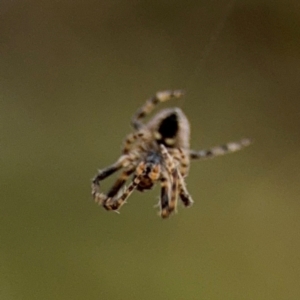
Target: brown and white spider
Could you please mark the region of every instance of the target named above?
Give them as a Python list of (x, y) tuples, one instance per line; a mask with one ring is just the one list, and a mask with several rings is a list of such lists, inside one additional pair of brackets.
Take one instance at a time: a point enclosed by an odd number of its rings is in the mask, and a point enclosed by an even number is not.
[[(241, 141), (229, 143), (206, 150), (195, 151), (190, 149), (189, 143), (190, 135), (190, 126), (187, 118), (180, 108), (174, 108), (164, 109), (157, 113), (146, 125), (141, 121), (145, 116), (151, 113), (157, 104), (167, 101), (173, 98), (178, 98), (183, 95), (183, 91), (179, 90), (169, 91), (158, 92), (154, 96), (147, 100), (145, 104), (134, 114), (132, 121), (132, 125), (135, 130), (126, 137), (122, 150), (122, 154), (118, 160), (113, 164), (99, 171), (92, 181), (92, 195), (95, 201), (107, 210), (112, 210), (117, 211), (123, 205), (134, 190), (143, 191), (151, 188), (158, 181), (161, 186), (161, 192), (159, 204), (161, 217), (166, 218), (176, 210), (178, 195), (185, 207), (192, 206), (193, 201), (187, 190), (184, 178), (188, 175), (190, 159), (203, 159), (218, 156), (237, 151), (250, 144), (250, 139), (242, 139)], [(100, 193), (100, 182), (122, 168), (122, 172), (107, 194)], [(124, 188), (124, 185), (128, 178), (131, 174), (134, 174), (131, 182), (129, 186)]]

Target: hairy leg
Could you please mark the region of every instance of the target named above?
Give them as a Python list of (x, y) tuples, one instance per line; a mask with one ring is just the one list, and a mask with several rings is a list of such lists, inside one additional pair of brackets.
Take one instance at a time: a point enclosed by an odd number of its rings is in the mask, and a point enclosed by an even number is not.
[(187, 190), (185, 181), (181, 174), (180, 173), (178, 174), (179, 180), (179, 194), (180, 198), (183, 203), (185, 207), (189, 207), (189, 206), (193, 205), (194, 201), (193, 202), (192, 198)]
[(132, 146), (136, 141), (138, 138), (138, 133), (136, 132), (132, 133), (131, 133), (127, 135), (123, 144), (122, 151), (123, 154), (127, 154), (130, 150)]
[(140, 162), (136, 169), (136, 172), (134, 177), (131, 183), (123, 192), (120, 196), (107, 198), (105, 202), (103, 204), (104, 208), (108, 210), (117, 210), (125, 203), (128, 198), (137, 187), (143, 178), (144, 176), (148, 176), (152, 181), (156, 181), (159, 178), (160, 174), (160, 166), (157, 164), (152, 164), (150, 165), (142, 161), (143, 162)]
[(161, 185), (161, 192), (159, 204), (160, 204), (160, 216), (163, 218), (167, 218), (169, 215), (169, 201), (171, 189), (170, 182), (166, 173), (161, 177), (160, 181)]
[(226, 144), (214, 147), (210, 149), (197, 151), (193, 150), (190, 150), (190, 158), (193, 159), (204, 159), (213, 158), (217, 156), (220, 156), (238, 151), (250, 145), (252, 140), (248, 139), (242, 139), (241, 141), (235, 142), (226, 143)]
[(160, 104), (159, 103), (167, 101), (173, 98), (178, 98), (182, 96), (183, 95), (183, 91), (179, 90), (168, 90), (166, 91), (162, 91), (158, 92), (153, 96), (147, 100), (145, 104), (137, 111), (133, 117), (132, 122), (132, 124), (133, 128), (137, 130), (143, 127), (142, 119), (152, 112), (156, 105)]
[(140, 182), (144, 172), (146, 166), (144, 162), (141, 162), (138, 166), (136, 170), (136, 173), (131, 183), (123, 192), (119, 197), (115, 198), (114, 197), (108, 198), (106, 200), (103, 204), (104, 208), (108, 210), (117, 210), (125, 203), (127, 199), (138, 185)]
[(133, 145), (137, 146), (137, 151), (141, 151), (144, 152), (147, 150), (144, 148), (144, 144), (140, 142), (145, 142), (149, 141), (152, 137), (152, 133), (148, 131), (150, 130), (145, 129), (141, 129), (136, 132), (130, 133), (125, 139), (124, 144), (123, 142), (122, 153), (124, 154), (128, 154), (132, 149)]
[(96, 198), (95, 199), (95, 203), (96, 201), (99, 205), (103, 205), (106, 202), (108, 198), (111, 198), (116, 196), (120, 190), (124, 185), (128, 178), (135, 170), (135, 166), (130, 166), (130, 168), (125, 169), (118, 178), (110, 189), (107, 194), (102, 193), (98, 193)]
[(190, 164), (189, 150), (185, 150), (180, 148), (171, 148), (169, 149), (168, 150), (169, 154), (173, 157), (173, 159), (177, 161), (179, 165), (178, 167), (181, 174), (184, 178), (188, 173)]
[(122, 168), (127, 166), (132, 162), (133, 158), (132, 156), (128, 155), (122, 155), (115, 163), (103, 169), (98, 171), (98, 173), (94, 178), (92, 181), (92, 195), (96, 202), (100, 202), (100, 204), (103, 200), (104, 194), (100, 193), (100, 181), (104, 180), (105, 179), (114, 173)]
[(175, 165), (173, 158), (168, 151), (164, 145), (161, 145), (161, 149), (162, 155), (164, 159), (168, 176), (165, 178), (168, 178), (167, 183), (170, 187), (170, 197), (168, 206), (165, 210), (164, 214), (161, 216), (165, 218), (167, 217), (175, 210), (176, 210), (177, 205), (177, 201), (179, 184), (179, 172), (176, 166)]

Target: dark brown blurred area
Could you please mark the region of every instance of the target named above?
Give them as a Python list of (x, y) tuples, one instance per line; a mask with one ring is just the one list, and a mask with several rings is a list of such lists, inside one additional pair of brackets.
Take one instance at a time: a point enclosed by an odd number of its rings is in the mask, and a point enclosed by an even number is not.
[[(0, 299), (10, 300), (55, 299), (127, 299), (298, 300), (300, 296), (300, 217), (300, 138), (300, 4), (299, 0), (139, 1), (25, 1), (11, 0), (0, 3), (0, 120), (1, 194)], [(153, 207), (158, 201), (159, 187), (146, 193), (134, 193), (119, 215), (107, 212), (93, 203), (90, 196), (90, 180), (99, 168), (105, 167), (118, 158), (123, 137), (130, 131), (130, 119), (135, 110), (157, 90), (185, 88), (187, 96), (161, 106), (180, 106), (189, 117), (192, 127), (192, 148), (201, 149), (246, 137), (254, 138), (254, 144), (241, 152), (213, 160), (193, 163), (187, 183), (196, 204), (190, 210), (179, 206), (177, 215), (163, 222)], [(103, 183), (103, 190), (107, 190), (114, 177)]]

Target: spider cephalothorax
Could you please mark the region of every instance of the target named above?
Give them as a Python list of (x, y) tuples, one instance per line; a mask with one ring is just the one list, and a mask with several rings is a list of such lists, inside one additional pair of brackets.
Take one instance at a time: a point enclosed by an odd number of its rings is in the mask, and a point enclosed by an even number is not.
[[(249, 139), (244, 139), (238, 142), (229, 143), (206, 150), (197, 151), (191, 150), (189, 146), (190, 132), (190, 126), (187, 118), (180, 108), (173, 108), (165, 109), (156, 114), (148, 123), (144, 124), (141, 120), (147, 115), (151, 113), (154, 108), (158, 103), (182, 96), (183, 92), (179, 90), (173, 91), (165, 91), (159, 92), (151, 98), (137, 111), (132, 120), (133, 132), (129, 134), (125, 140), (122, 150), (122, 154), (116, 162), (107, 168), (100, 170), (93, 180), (92, 185), (92, 193), (94, 200), (106, 209), (117, 211), (126, 201), (126, 200), (134, 190), (142, 191), (151, 189), (155, 183), (159, 182), (161, 186), (160, 205), (160, 213), (161, 217), (166, 218), (176, 210), (178, 196), (187, 208), (192, 205), (193, 201), (187, 190), (184, 179), (188, 174), (190, 159), (200, 159), (213, 157), (237, 151), (250, 144)], [(103, 180), (120, 169), (124, 169), (121, 174), (109, 191), (105, 194), (100, 192), (100, 181)], [(129, 186), (124, 188), (125, 182), (133, 173), (133, 177)]]

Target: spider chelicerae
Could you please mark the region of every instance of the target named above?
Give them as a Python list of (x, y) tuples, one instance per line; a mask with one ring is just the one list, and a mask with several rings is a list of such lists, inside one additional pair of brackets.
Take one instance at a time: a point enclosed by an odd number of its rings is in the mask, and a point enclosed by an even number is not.
[[(190, 126), (187, 118), (180, 108), (172, 108), (164, 109), (157, 113), (148, 123), (144, 124), (141, 120), (151, 113), (157, 104), (183, 96), (183, 91), (179, 90), (169, 90), (158, 92), (145, 103), (135, 114), (132, 119), (132, 124), (134, 131), (126, 137), (122, 150), (122, 154), (116, 162), (109, 166), (99, 171), (92, 181), (92, 195), (95, 201), (107, 210), (117, 211), (123, 205), (134, 190), (142, 191), (151, 189), (154, 184), (159, 182), (161, 187), (161, 191), (159, 203), (160, 209), (160, 217), (167, 218), (176, 210), (178, 197), (180, 198), (184, 206), (188, 207), (192, 205), (193, 201), (186, 188), (185, 179), (188, 174), (191, 159), (202, 159), (215, 157), (240, 150), (251, 143), (249, 139), (243, 139), (237, 142), (232, 142), (206, 150), (195, 151), (190, 149), (189, 141), (190, 139)], [(122, 168), (123, 170), (121, 174), (110, 189), (107, 194), (100, 193), (100, 182)], [(132, 174), (133, 176), (131, 182), (126, 188), (125, 183)]]

